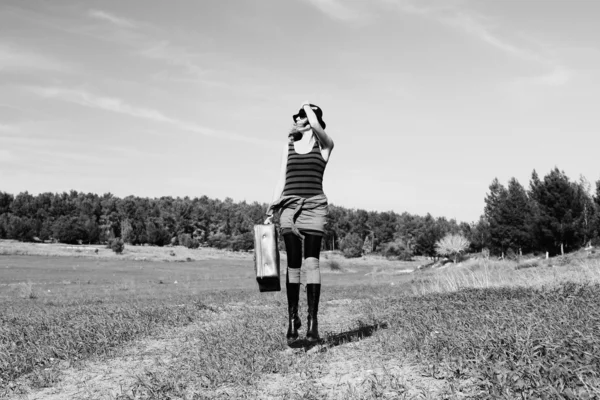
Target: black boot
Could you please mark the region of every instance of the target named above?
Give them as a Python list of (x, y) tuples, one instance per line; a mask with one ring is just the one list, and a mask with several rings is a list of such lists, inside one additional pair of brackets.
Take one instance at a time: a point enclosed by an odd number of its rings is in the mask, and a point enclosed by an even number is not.
[(318, 326), (318, 322), (317, 318), (320, 295), (321, 284), (306, 284), (307, 294), (308, 311), (307, 324), (307, 330), (306, 339), (310, 341), (315, 341), (319, 340)]
[(289, 323), (287, 332), (286, 337), (288, 342), (293, 341), (297, 339), (299, 335), (298, 330), (301, 326), (301, 320), (298, 315), (298, 307), (300, 287), (300, 283), (290, 283), (286, 277), (286, 286), (288, 302)]

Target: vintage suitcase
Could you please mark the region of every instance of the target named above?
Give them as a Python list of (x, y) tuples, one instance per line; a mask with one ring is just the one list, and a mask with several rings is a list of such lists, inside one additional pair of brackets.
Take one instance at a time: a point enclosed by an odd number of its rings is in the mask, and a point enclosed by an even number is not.
[(254, 258), (256, 277), (260, 292), (281, 291), (280, 278), (280, 257), (278, 248), (277, 231), (275, 224), (262, 224), (260, 225), (254, 225), (254, 235), (255, 243), (254, 252)]

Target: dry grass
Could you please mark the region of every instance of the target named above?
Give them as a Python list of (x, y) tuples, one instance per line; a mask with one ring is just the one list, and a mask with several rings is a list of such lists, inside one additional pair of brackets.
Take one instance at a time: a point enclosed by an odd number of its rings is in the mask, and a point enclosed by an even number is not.
[(549, 262), (542, 262), (540, 266), (522, 268), (522, 264), (512, 261), (498, 261), (480, 259), (468, 261), (458, 265), (447, 264), (445, 268), (437, 270), (425, 271), (417, 275), (414, 280), (412, 290), (415, 295), (421, 295), (429, 293), (438, 293), (453, 292), (468, 288), (528, 287), (537, 287), (557, 285), (567, 282), (584, 283), (591, 283), (600, 282), (600, 260), (596, 259), (580, 260), (564, 266), (553, 265)]
[(123, 254), (116, 254), (104, 245), (68, 245), (57, 243), (27, 243), (10, 240), (0, 240), (0, 255), (21, 255), (55, 257), (83, 257), (116, 260), (143, 261), (178, 261), (176, 262), (227, 259), (252, 259), (252, 253), (238, 252), (208, 248), (189, 249), (183, 246), (167, 246), (163, 247), (149, 246), (136, 246), (126, 245)]
[[(557, 398), (592, 398), (600, 394), (597, 372), (600, 368), (600, 260), (575, 256), (527, 264), (505, 261), (473, 260), (444, 268), (399, 275), (410, 264), (369, 257), (349, 261), (336, 254), (323, 254), (323, 266), (334, 265), (342, 271), (327, 275), (321, 299), (320, 328), (324, 341), (318, 345), (289, 349), (285, 340), (285, 292), (257, 293), (250, 256), (239, 263), (226, 259), (191, 263), (137, 262), (116, 258), (99, 262), (70, 257), (5, 257), (0, 265), (5, 276), (10, 272), (16, 290), (6, 294), (0, 316), (0, 393), (33, 398), (180, 399), (215, 398), (364, 399)], [(102, 365), (128, 372), (127, 380), (100, 373)], [(131, 359), (141, 360), (139, 364), (115, 362), (120, 349), (130, 349)], [(137, 347), (144, 337), (154, 339), (151, 357)], [(246, 285), (242, 289), (225, 287), (243, 272)], [(57, 282), (49, 294), (41, 290), (45, 284), (27, 276)], [(112, 391), (99, 394), (92, 389), (98, 380)], [(94, 277), (98, 284), (73, 277), (77, 273)], [(81, 387), (68, 389), (65, 376)], [(301, 297), (301, 316), (304, 322), (306, 301)], [(88, 360), (98, 367), (91, 371), (85, 366)], [(158, 254), (165, 249), (150, 249)]]
[(354, 273), (359, 274), (365, 277), (376, 278), (380, 281), (386, 280), (386, 277), (397, 275), (404, 275), (413, 272), (419, 265), (423, 263), (423, 260), (417, 259), (413, 261), (406, 261), (392, 260), (377, 254), (370, 254), (366, 256), (355, 258), (345, 258), (339, 251), (323, 251), (321, 255), (322, 271), (326, 273), (330, 271), (335, 272)]

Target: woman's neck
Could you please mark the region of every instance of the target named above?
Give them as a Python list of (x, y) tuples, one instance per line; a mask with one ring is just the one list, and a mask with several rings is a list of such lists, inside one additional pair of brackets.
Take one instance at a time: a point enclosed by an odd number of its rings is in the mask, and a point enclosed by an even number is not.
[(308, 144), (311, 140), (313, 136), (312, 131), (313, 130), (310, 130), (303, 132), (302, 138), (298, 141), (304, 144)]

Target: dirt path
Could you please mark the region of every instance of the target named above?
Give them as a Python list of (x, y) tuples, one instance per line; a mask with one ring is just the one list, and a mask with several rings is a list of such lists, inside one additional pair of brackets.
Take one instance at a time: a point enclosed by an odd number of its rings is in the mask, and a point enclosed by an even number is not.
[[(409, 360), (397, 358), (393, 355), (380, 354), (378, 343), (388, 333), (386, 327), (364, 326), (358, 329), (356, 322), (365, 319), (364, 315), (357, 314), (358, 303), (345, 298), (328, 302), (323, 311), (320, 326), (323, 332), (331, 332), (352, 341), (317, 346), (307, 352), (290, 350), (286, 351), (288, 357), (297, 359), (302, 366), (296, 374), (271, 374), (256, 384), (248, 398), (273, 399), (289, 399), (318, 398), (333, 399), (366, 398), (412, 399), (417, 398), (436, 399), (449, 398), (451, 388), (445, 381), (425, 376), (422, 372), (422, 368)], [(365, 336), (358, 341), (358, 334), (361, 330)]]
[[(294, 372), (286, 374), (269, 374), (250, 387), (238, 388), (220, 388), (214, 391), (202, 391), (195, 397), (189, 392), (189, 398), (239, 398), (279, 399), (312, 398), (340, 399), (353, 398), (462, 398), (458, 395), (452, 395), (448, 383), (423, 374), (423, 368), (392, 354), (382, 354), (379, 344), (390, 331), (384, 327), (358, 327), (357, 322), (366, 318), (357, 312), (359, 304), (348, 299), (338, 299), (322, 303), (320, 315), (320, 330), (323, 336), (330, 332), (330, 337), (340, 339), (309, 349), (286, 349), (280, 356), (288, 358)], [(182, 329), (166, 331), (158, 337), (137, 342), (126, 348), (110, 359), (88, 361), (76, 367), (65, 366), (61, 370), (61, 379), (54, 387), (31, 391), (25, 395), (16, 395), (10, 399), (37, 400), (82, 399), (114, 399), (125, 393), (130, 394), (139, 377), (150, 372), (158, 374), (171, 366), (191, 338), (215, 325), (229, 323), (242, 313), (248, 313), (250, 308), (259, 306), (244, 304), (230, 304), (214, 312), (206, 310), (198, 321)], [(199, 383), (191, 383), (190, 387), (200, 387)]]

